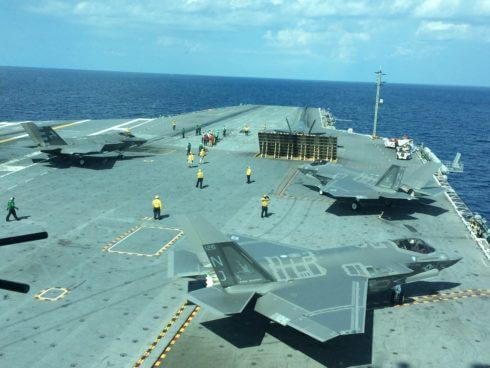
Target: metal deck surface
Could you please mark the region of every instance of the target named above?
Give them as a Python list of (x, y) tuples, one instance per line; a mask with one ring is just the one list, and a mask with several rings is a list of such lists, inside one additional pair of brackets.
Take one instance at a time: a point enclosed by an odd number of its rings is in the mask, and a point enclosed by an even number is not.
[[(391, 367), (484, 367), (490, 364), (488, 341), (490, 334), (490, 270), (477, 246), (446, 197), (442, 196), (432, 203), (394, 203), (392, 207), (367, 206), (354, 213), (349, 206), (319, 195), (314, 182), (295, 171), (302, 162), (258, 158), (257, 130), (283, 128), (286, 115), (293, 123), (303, 109), (292, 107), (245, 105), (197, 112), (175, 117), (44, 122), (55, 126), (62, 137), (86, 136), (115, 127), (128, 128), (136, 135), (163, 138), (111, 165), (57, 166), (43, 160), (19, 126), (0, 127), (0, 182), (2, 203), (15, 194), (19, 216), (29, 216), (19, 222), (0, 222), (0, 232), (6, 236), (44, 228), (50, 234), (47, 240), (8, 246), (1, 249), (0, 278), (30, 283), (31, 291), (27, 295), (0, 291), (0, 367), (7, 367), (282, 367), (337, 367), (358, 366)], [(404, 237), (420, 237), (451, 255), (461, 255), (464, 259), (429, 282), (418, 282), (406, 287), (407, 304), (392, 308), (381, 295), (370, 299), (365, 334), (338, 337), (322, 344), (292, 329), (282, 327), (252, 312), (233, 317), (220, 316), (186, 303), (187, 280), (169, 278), (172, 249), (191, 248), (174, 215), (198, 212), (220, 229), (314, 249)], [(329, 130), (338, 136), (340, 164), (380, 173), (395, 161), (394, 152), (383, 147), (382, 141), (361, 135)], [(202, 130), (227, 128), (228, 136), (210, 150), (203, 165), (205, 189), (195, 189), (196, 166), (188, 169), (185, 152), (189, 141), (195, 154), (200, 140), (193, 132), (197, 123), (205, 125)], [(166, 217), (159, 221), (152, 220), (151, 199), (156, 193), (161, 196)], [(260, 219), (260, 197), (266, 193), (271, 196), (270, 218)], [(252, 184), (245, 184), (245, 167), (252, 166)], [(238, 133), (245, 123), (252, 127), (249, 137)], [(183, 126), (188, 130), (185, 140), (179, 135)], [(411, 166), (420, 164), (416, 158), (403, 164)], [(328, 290), (318, 290), (319, 297), (328, 297)], [(175, 118), (178, 128), (173, 133), (170, 122)]]

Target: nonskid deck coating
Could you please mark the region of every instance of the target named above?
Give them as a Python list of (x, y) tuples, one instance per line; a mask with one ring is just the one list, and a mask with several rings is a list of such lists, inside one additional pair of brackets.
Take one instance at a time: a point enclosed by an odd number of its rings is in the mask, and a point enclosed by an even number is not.
[[(406, 290), (409, 296), (440, 290), (444, 292), (477, 288), (488, 289), (490, 284), (489, 272), (479, 251), (445, 197), (430, 205), (411, 203), (407, 206), (397, 205), (384, 211), (379, 207), (365, 207), (358, 213), (316, 192), (312, 180), (293, 173), (299, 162), (256, 158), (258, 146), (256, 133), (247, 137), (238, 133), (245, 123), (251, 125), (253, 134), (264, 126), (283, 129), (285, 117), (299, 116), (300, 108), (271, 106), (238, 106), (177, 116), (177, 130), (172, 131), (169, 117), (156, 119), (131, 130), (134, 134), (166, 137), (154, 143), (151, 150), (130, 154), (139, 157), (119, 161), (111, 168), (52, 167), (44, 162), (33, 165), (29, 157), (14, 163), (25, 168), (0, 179), (5, 196), (16, 195), (19, 214), (32, 216), (20, 222), (1, 223), (2, 233), (44, 227), (50, 234), (49, 240), (2, 248), (1, 277), (32, 284), (28, 295), (3, 292), (0, 326), (4, 332), (0, 338), (0, 364), (8, 366), (71, 367), (134, 366), (186, 300), (187, 281), (169, 279), (169, 253), (164, 252), (158, 257), (137, 257), (107, 252), (107, 244), (133, 227), (152, 225), (151, 197), (160, 193), (168, 217), (158, 222), (158, 226), (178, 228), (175, 214), (200, 212), (219, 229), (283, 242), (314, 249), (407, 236), (422, 237), (438, 248), (465, 257), (460, 263), (444, 271), (432, 282), (417, 283)], [(233, 318), (216, 316), (201, 308), (177, 340), (160, 341), (142, 366), (152, 366), (170, 341), (174, 341), (161, 365), (212, 367), (218, 365), (244, 367), (302, 367), (367, 365), (395, 367), (441, 366), (470, 367), (474, 364), (489, 364), (490, 357), (484, 343), (489, 334), (489, 316), (480, 312), (489, 308), (486, 297), (469, 298), (409, 306), (403, 308), (379, 308), (369, 311), (365, 334), (339, 337), (322, 345), (296, 331), (273, 324), (255, 314)], [(393, 161), (393, 152), (364, 136), (335, 132), (339, 137), (339, 163), (349, 167), (366, 167), (367, 159), (370, 171), (379, 173)], [(217, 121), (202, 130), (227, 128), (230, 135), (211, 150), (203, 166), (207, 188), (200, 190), (194, 187), (197, 168), (187, 169), (184, 149), (190, 141), (195, 152), (200, 140), (193, 133), (194, 125)], [(84, 136), (135, 119), (91, 121), (60, 129), (59, 134), (69, 137)], [(32, 153), (28, 139), (22, 138), (0, 144), (0, 163)], [(40, 301), (32, 296), (52, 287), (65, 287), (69, 291), (58, 301)], [(271, 217), (261, 220), (259, 198), (266, 193), (271, 195)], [(168, 251), (192, 247), (183, 235)], [(244, 171), (249, 163), (252, 167), (254, 184), (246, 185)], [(189, 131), (185, 140), (178, 137), (184, 124)]]

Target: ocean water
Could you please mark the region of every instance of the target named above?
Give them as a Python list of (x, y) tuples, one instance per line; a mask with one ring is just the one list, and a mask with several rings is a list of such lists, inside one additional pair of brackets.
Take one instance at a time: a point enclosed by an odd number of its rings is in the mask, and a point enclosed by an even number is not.
[[(343, 129), (351, 127), (358, 132), (371, 133), (374, 112), (375, 86), (373, 73), (373, 83), (362, 83), (219, 77), (88, 71), (27, 68), (0, 67), (0, 121), (153, 117), (163, 115), (170, 115), (211, 108), (236, 105), (240, 103), (323, 107), (329, 108), (337, 118), (351, 121), (338, 120), (337, 127)], [(472, 210), (483, 215), (490, 221), (490, 88), (449, 86), (413, 85), (390, 83), (388, 75), (387, 82), (382, 88), (381, 96), (384, 100), (378, 124), (378, 134), (382, 136), (399, 136), (406, 133), (418, 143), (424, 142), (442, 160), (452, 160), (456, 152), (461, 152), (466, 171), (462, 174), (452, 174), (449, 179), (453, 186)]]

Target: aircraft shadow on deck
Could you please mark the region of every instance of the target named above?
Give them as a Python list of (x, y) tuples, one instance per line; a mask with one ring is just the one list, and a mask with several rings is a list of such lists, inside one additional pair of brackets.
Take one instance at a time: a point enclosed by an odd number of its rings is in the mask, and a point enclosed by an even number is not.
[(84, 164), (82, 165), (75, 160), (71, 159), (58, 158), (44, 159), (39, 158), (31, 160), (35, 163), (43, 163), (45, 166), (60, 169), (67, 169), (73, 167), (81, 168), (91, 170), (105, 170), (113, 168), (117, 161), (123, 161), (153, 157), (152, 155), (147, 155), (129, 156), (127, 155), (120, 158), (84, 158)]
[[(436, 295), (440, 292), (447, 292), (456, 287), (461, 285), (460, 283), (437, 281), (416, 281), (408, 284), (404, 284), (402, 289), (405, 297), (404, 303), (408, 303), (413, 302), (415, 297)], [(373, 294), (369, 294), (367, 302), (367, 309), (375, 309), (392, 308), (393, 306), (391, 302), (390, 291), (381, 292)]]
[[(253, 311), (254, 303), (250, 303), (246, 308), (243, 313), (200, 323), (206, 328), (239, 349), (260, 346), (266, 333), (292, 348), (301, 352), (319, 363), (329, 367), (345, 367), (372, 364), (373, 328), (374, 309), (393, 308), (390, 299), (390, 292), (382, 292), (368, 295), (365, 328), (364, 334), (358, 334), (339, 336), (324, 343), (318, 341), (290, 327), (284, 327)], [(430, 281), (419, 281), (404, 285), (403, 290), (407, 303), (411, 302), (413, 297), (439, 294), (437, 293), (457, 287), (461, 283)], [(410, 367), (408, 363), (399, 366)]]
[[(429, 198), (425, 198), (420, 200), (407, 201), (401, 200), (392, 200), (390, 205), (385, 205), (383, 200), (378, 200), (362, 201), (359, 207), (355, 211), (351, 209), (351, 201), (337, 200), (327, 195), (326, 198), (330, 198), (335, 201), (325, 212), (339, 216), (374, 215), (379, 215), (383, 211), (383, 219), (388, 220), (411, 220), (416, 219), (411, 214), (417, 213), (426, 214), (432, 216), (438, 216), (448, 211), (445, 209), (432, 204), (437, 202)], [(302, 184), (306, 188), (318, 193), (319, 189), (316, 185)]]
[(422, 202), (417, 200), (411, 201), (395, 201), (389, 206), (383, 205), (381, 201), (373, 201), (373, 203), (362, 203), (355, 211), (351, 209), (351, 203), (339, 200), (336, 200), (325, 212), (339, 216), (373, 215), (383, 214), (382, 218), (385, 220), (414, 220), (417, 218), (411, 215), (418, 213), (436, 217), (449, 211), (445, 209), (431, 204), (426, 201)]
[(260, 346), (266, 333), (294, 349), (299, 351), (323, 365), (330, 367), (343, 367), (372, 364), (373, 326), (373, 310), (368, 310), (366, 314), (365, 334), (339, 336), (324, 343), (318, 341), (290, 327), (284, 327), (255, 312), (248, 306), (246, 311), (240, 314), (201, 323), (204, 327), (227, 341), (238, 349), (256, 346)]

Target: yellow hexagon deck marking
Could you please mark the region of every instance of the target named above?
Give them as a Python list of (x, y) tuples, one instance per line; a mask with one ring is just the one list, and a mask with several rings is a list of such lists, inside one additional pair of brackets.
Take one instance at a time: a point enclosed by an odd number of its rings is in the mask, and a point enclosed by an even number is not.
[[(69, 290), (67, 288), (59, 287), (50, 287), (50, 288), (42, 290), (41, 292), (33, 296), (35, 298), (42, 301), (57, 301), (65, 297)], [(44, 295), (49, 292), (51, 292), (52, 291), (58, 291), (61, 293), (55, 297), (45, 297)]]

